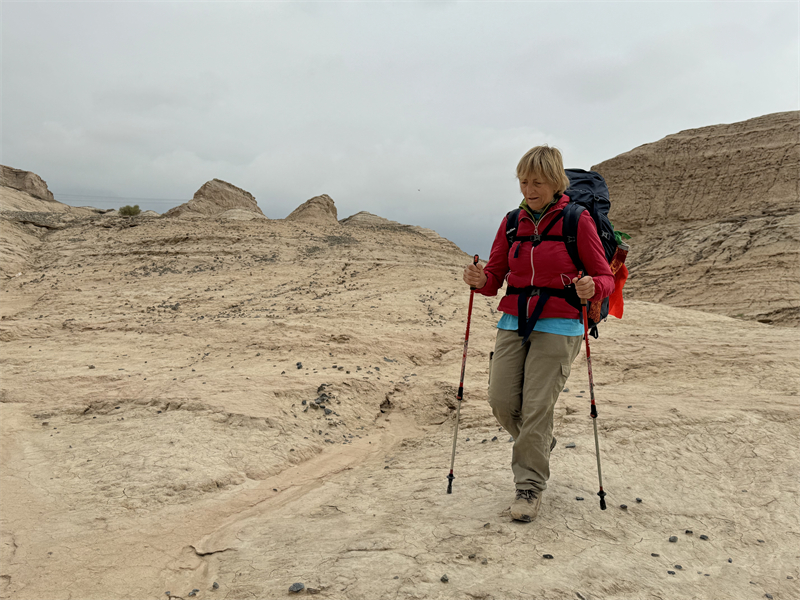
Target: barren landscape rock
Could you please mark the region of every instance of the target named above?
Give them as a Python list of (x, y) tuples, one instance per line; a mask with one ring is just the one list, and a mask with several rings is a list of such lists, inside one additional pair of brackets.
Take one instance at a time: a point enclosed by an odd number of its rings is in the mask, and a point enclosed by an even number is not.
[(379, 216), (366, 211), (361, 211), (339, 221), (341, 225), (362, 226), (376, 226), (391, 225), (398, 226), (402, 224)]
[(634, 235), (628, 266), (632, 273), (624, 292), (631, 297), (785, 325), (800, 325), (800, 119), (800, 111), (771, 114), (742, 122), (688, 130), (642, 146), (592, 167), (606, 178), (613, 202), (610, 217), (616, 228)]
[(264, 216), (253, 195), (246, 191), (222, 180), (214, 179), (207, 182), (194, 194), (193, 199), (164, 213), (165, 217), (202, 217), (215, 216), (233, 209), (238, 209), (253, 212), (259, 215)]
[[(572, 598), (739, 598), (743, 589), (796, 598), (797, 477), (799, 421), (796, 417), (800, 372), (797, 330), (661, 304), (628, 300), (624, 319), (610, 318), (592, 347), (594, 378), (603, 408), (599, 430), (605, 488), (618, 505), (635, 493), (658, 500), (610, 515), (597, 510), (592, 436), (587, 407), (588, 371), (583, 350), (572, 366), (569, 385), (554, 408), (554, 433), (580, 443), (572, 454), (555, 456), (539, 523), (513, 524), (500, 515), (513, 496), (510, 445), (487, 442), (500, 434), (488, 400), (489, 357), (497, 332), (497, 299), (474, 295), (464, 400), (461, 406), (454, 495), (445, 493), (470, 292), (460, 276), (470, 257), (429, 230), (363, 217), (335, 230), (282, 220), (219, 218), (231, 208), (210, 218), (75, 217), (52, 212), (2, 213), (0, 223), (16, 232), (1, 239), (29, 256), (24, 271), (0, 279), (0, 421), (4, 424), (0, 454), (0, 596), (17, 600), (134, 598), (189, 597), (261, 598), (288, 596), (287, 586), (298, 581), (327, 598)], [(691, 525), (707, 542), (668, 544), (668, 537)], [(663, 569), (685, 564), (667, 595)], [(587, 557), (613, 557), (598, 568), (587, 569)], [(27, 250), (19, 232), (32, 236), (37, 246)], [(714, 576), (688, 578), (695, 567)]]
[(407, 225), (381, 217), (365, 211), (362, 211), (339, 221), (343, 225), (353, 227), (388, 228), (399, 228), (414, 232), (427, 238), (456, 250), (461, 250), (453, 242), (441, 236), (435, 230), (413, 225)]
[(286, 217), (286, 221), (294, 221), (324, 225), (338, 225), (337, 212), (334, 202), (326, 193), (312, 198), (302, 204)]
[(267, 219), (267, 217), (262, 214), (250, 210), (240, 209), (230, 209), (218, 215), (218, 218), (224, 219), (235, 220)]
[(26, 193), (36, 198), (47, 201), (55, 201), (54, 197), (48, 188), (46, 183), (41, 177), (34, 173), (2, 165), (0, 165), (0, 184)]

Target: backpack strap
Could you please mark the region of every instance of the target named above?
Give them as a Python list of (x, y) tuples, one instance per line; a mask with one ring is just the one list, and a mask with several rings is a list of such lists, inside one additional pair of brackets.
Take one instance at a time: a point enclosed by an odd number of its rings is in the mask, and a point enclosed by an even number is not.
[[(549, 241), (553, 241), (564, 242), (564, 236), (548, 235), (549, 231), (563, 218), (563, 211), (561, 211), (547, 226), (540, 234), (529, 236), (520, 236), (514, 235), (510, 238), (509, 247), (515, 241), (520, 242), (515, 251), (514, 258), (517, 258), (521, 244), (527, 241), (532, 242), (534, 247), (538, 246), (540, 242)], [(519, 212), (516, 217), (519, 218)]]
[(506, 218), (506, 236), (509, 248), (510, 248), (513, 243), (518, 227), (521, 208), (517, 208), (507, 213)]
[[(507, 287), (506, 295), (518, 295), (518, 335), (523, 338), (522, 345), (526, 343), (543, 311), (545, 304), (550, 297), (557, 297), (565, 299), (572, 307), (581, 307), (581, 302), (576, 293), (574, 283), (562, 288), (540, 288), (532, 286), (518, 288), (511, 286)], [(527, 310), (528, 299), (532, 296), (539, 296), (530, 317)]]
[(578, 225), (581, 214), (587, 209), (583, 206), (576, 203), (569, 203), (562, 212), (564, 216), (564, 224), (562, 230), (565, 245), (570, 257), (578, 271), (586, 271), (579, 255), (577, 242), (578, 232)]

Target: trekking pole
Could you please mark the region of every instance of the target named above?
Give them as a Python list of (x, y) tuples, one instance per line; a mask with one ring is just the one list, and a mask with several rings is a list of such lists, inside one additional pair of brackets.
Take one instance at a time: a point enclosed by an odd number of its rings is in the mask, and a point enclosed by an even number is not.
[[(587, 300), (582, 298), (581, 301), (585, 335), (586, 352), (588, 369), (588, 374), (590, 390), (591, 406), (590, 416), (592, 417), (596, 454), (599, 483), (599, 491), (597, 495), (600, 497), (600, 506), (601, 510), (606, 510), (605, 493), (603, 489), (599, 444), (596, 421), (597, 417), (597, 412), (594, 393), (593, 380), (589, 342), (587, 306)], [(584, 274), (580, 271), (580, 278)]]
[[(453, 472), (460, 415), (461, 402), (463, 397), (463, 384), (464, 380), (471, 318), (475, 288), (471, 287), (465, 337), (462, 358), (462, 364), (460, 380), (457, 396), (457, 412), (454, 432), (450, 471), (448, 477), (447, 495), (452, 493), (452, 484), (455, 477)], [(480, 258), (476, 253), (472, 264), (477, 265)]]

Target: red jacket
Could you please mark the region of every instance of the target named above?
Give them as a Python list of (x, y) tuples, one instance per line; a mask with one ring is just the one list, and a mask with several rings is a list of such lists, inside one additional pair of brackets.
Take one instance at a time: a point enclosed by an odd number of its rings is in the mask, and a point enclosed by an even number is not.
[[(506, 235), (506, 218), (504, 217), (494, 241), (488, 262), (484, 268), (487, 279), (486, 284), (475, 292), (488, 296), (495, 296), (506, 280), (510, 286), (521, 288), (528, 286), (562, 288), (578, 276), (578, 272), (567, 251), (565, 244), (560, 241), (543, 241), (534, 249), (531, 242), (515, 242), (509, 247)], [(595, 294), (590, 300), (597, 303), (615, 290), (614, 277), (606, 260), (602, 244), (589, 211), (583, 211), (578, 224), (578, 253), (588, 273), (593, 278), (595, 285)], [(529, 236), (541, 233), (566, 205), (570, 198), (563, 194), (559, 201), (547, 211), (537, 226), (525, 210), (520, 211), (517, 236)], [(545, 305), (540, 318), (580, 318), (580, 311), (561, 298), (550, 297)], [(503, 297), (498, 307), (500, 311), (517, 316), (517, 295)], [(549, 231), (549, 235), (562, 235), (563, 218)], [(528, 316), (532, 311), (532, 305), (538, 298), (528, 298)], [(517, 246), (522, 243), (516, 258), (514, 256)]]

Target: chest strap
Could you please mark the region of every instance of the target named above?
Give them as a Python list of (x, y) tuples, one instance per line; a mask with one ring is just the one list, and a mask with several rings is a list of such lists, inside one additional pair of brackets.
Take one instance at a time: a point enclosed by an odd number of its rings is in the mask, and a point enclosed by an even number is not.
[(519, 253), (520, 248), (524, 242), (531, 242), (535, 248), (537, 246), (542, 242), (547, 241), (556, 241), (565, 243), (564, 237), (560, 235), (548, 235), (549, 231), (553, 228), (556, 223), (562, 219), (563, 215), (563, 209), (553, 219), (542, 232), (543, 233), (529, 236), (518, 236), (516, 235), (512, 237), (512, 242), (517, 241), (519, 242), (514, 253), (514, 258), (517, 258)]
[[(522, 342), (523, 346), (528, 340), (542, 312), (547, 301), (551, 297), (557, 297), (565, 299), (570, 305), (580, 310), (581, 303), (573, 283), (563, 288), (543, 288), (532, 286), (521, 288), (507, 286), (506, 295), (518, 295), (518, 335), (523, 338)], [(538, 296), (533, 312), (528, 318), (528, 299), (532, 296)]]

